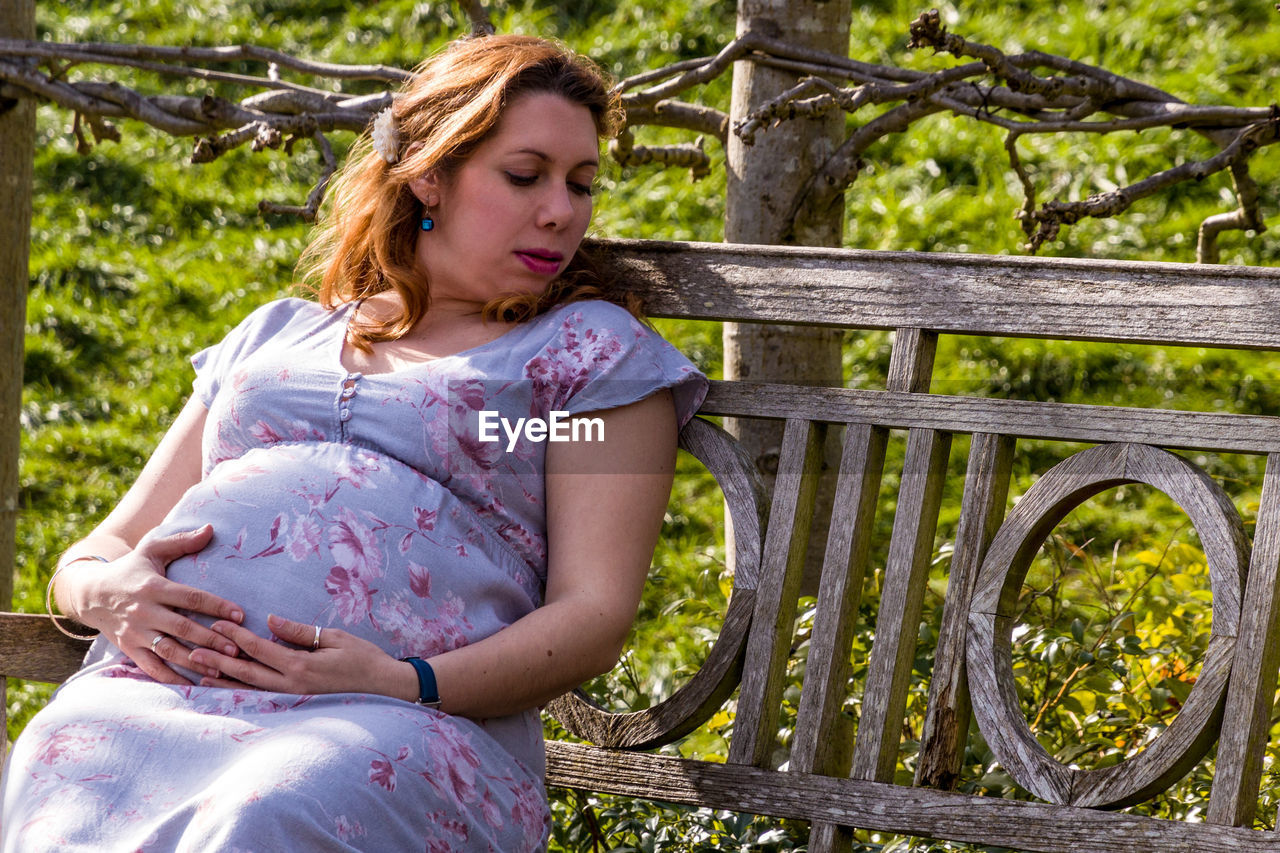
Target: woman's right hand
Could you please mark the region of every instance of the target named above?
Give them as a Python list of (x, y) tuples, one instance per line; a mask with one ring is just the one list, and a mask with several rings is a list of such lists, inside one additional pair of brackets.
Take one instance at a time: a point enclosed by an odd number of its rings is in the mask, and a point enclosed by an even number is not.
[(84, 560), (69, 562), (60, 573), (57, 582), (61, 600), (71, 605), (64, 612), (90, 627), (95, 628), (133, 660), (146, 673), (159, 682), (184, 685), (193, 683), (169, 666), (171, 661), (193, 669), (188, 657), (191, 648), (202, 646), (233, 657), (239, 651), (227, 637), (211, 630), (177, 611), (181, 610), (241, 624), (244, 610), (235, 604), (209, 592), (169, 580), (165, 574), (169, 562), (204, 549), (213, 535), (211, 524), (198, 529), (154, 538), (146, 538), (131, 552), (106, 564)]

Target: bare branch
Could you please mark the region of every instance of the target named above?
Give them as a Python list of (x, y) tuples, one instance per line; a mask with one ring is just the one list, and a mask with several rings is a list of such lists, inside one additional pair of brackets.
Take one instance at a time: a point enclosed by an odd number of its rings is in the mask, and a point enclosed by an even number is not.
[(652, 105), (658, 101), (666, 99), (695, 86), (705, 83), (717, 77), (729, 68), (733, 62), (747, 55), (755, 46), (758, 39), (750, 32), (732, 41), (715, 56), (703, 63), (695, 65), (663, 83), (641, 92), (630, 94), (624, 98), (624, 104), (627, 108)]
[[(291, 213), (313, 219), (335, 167), (331, 146), (324, 133), (335, 131), (362, 131), (374, 115), (390, 102), (390, 92), (352, 97), (341, 92), (309, 87), (279, 79), (279, 68), (343, 79), (380, 79), (393, 82), (408, 78), (408, 72), (377, 66), (342, 66), (298, 60), (276, 51), (246, 46), (235, 48), (173, 48), (138, 45), (66, 45), (0, 40), (0, 80), (4, 85), (53, 102), (74, 112), (73, 132), (80, 152), (87, 153), (91, 145), (82, 128), (87, 124), (95, 140), (119, 139), (119, 133), (108, 119), (123, 117), (142, 121), (173, 136), (196, 136), (191, 162), (206, 162), (247, 143), (255, 151), (289, 145), (297, 138), (315, 138), (324, 159), (323, 173), (304, 206), (291, 206), (264, 201), (262, 211)], [(238, 103), (213, 96), (144, 95), (116, 82), (63, 80), (69, 67), (84, 63), (103, 64), (238, 85), (257, 90)], [(241, 62), (246, 59), (269, 63), (266, 77), (255, 77), (172, 63), (199, 61), (209, 63)], [(43, 73), (33, 59), (50, 70)]]
[(1232, 165), (1233, 182), (1240, 205), (1237, 210), (1209, 217), (1199, 227), (1197, 243), (1197, 263), (1218, 263), (1220, 258), (1217, 240), (1218, 234), (1226, 230), (1250, 230), (1261, 232), (1267, 230), (1258, 208), (1259, 195), (1257, 184), (1249, 173), (1247, 163), (1237, 162)]
[[(852, 114), (866, 103), (872, 101), (872, 84), (844, 90), (820, 77), (806, 77), (796, 86), (782, 93), (734, 125), (734, 131), (746, 145), (754, 144), (756, 132), (763, 127), (799, 117), (815, 118), (839, 108)], [(814, 97), (806, 97), (814, 92), (819, 93)]]
[[(1019, 215), (1032, 252), (1083, 216), (1118, 216), (1136, 200), (1180, 182), (1231, 169), (1239, 202), (1238, 210), (1209, 217), (1199, 229), (1199, 257), (1216, 258), (1216, 235), (1229, 228), (1263, 229), (1256, 186), (1247, 165), (1255, 149), (1276, 142), (1274, 108), (1189, 104), (1157, 88), (1078, 61), (1035, 51), (1012, 55), (945, 31), (937, 12), (927, 12), (910, 24), (912, 47), (929, 47), (971, 61), (930, 72), (869, 63), (797, 46), (753, 32), (744, 33), (712, 56), (685, 60), (625, 78), (618, 85), (626, 112), (626, 129), (609, 149), (624, 166), (654, 163), (690, 168), (698, 178), (710, 167), (701, 139), (710, 136), (727, 143), (728, 115), (716, 108), (675, 99), (681, 93), (716, 79), (738, 61), (757, 62), (803, 76), (797, 85), (741, 121), (734, 130), (746, 144), (778, 122), (840, 110), (853, 115), (873, 104), (890, 107), (856, 128), (810, 181), (792, 213), (793, 222), (836, 203), (864, 168), (863, 156), (873, 144), (936, 112), (947, 112), (1002, 128), (1011, 168), (1024, 189)], [(198, 136), (192, 159), (200, 163), (247, 144), (255, 150), (290, 146), (297, 139), (316, 139), (329, 164), (331, 152), (326, 132), (361, 130), (391, 100), (389, 92), (354, 97), (313, 84), (282, 79), (281, 71), (334, 80), (372, 79), (394, 84), (409, 79), (413, 72), (381, 66), (346, 66), (314, 62), (255, 46), (203, 48), (100, 44), (69, 44), (0, 40), (0, 111), (7, 99), (37, 96), (74, 112), (72, 132), (83, 151), (95, 141), (120, 138), (110, 119), (135, 118), (174, 136)], [(1038, 207), (1036, 183), (1018, 153), (1018, 139), (1029, 134), (1140, 132), (1161, 127), (1193, 130), (1222, 149), (1216, 156), (1159, 172), (1124, 188), (1074, 202), (1052, 201)], [(238, 101), (219, 98), (140, 93), (118, 83), (68, 80), (70, 70), (85, 64), (106, 65), (235, 85), (250, 91)], [(642, 125), (668, 126), (701, 134), (694, 145), (637, 146), (629, 128)], [(483, 0), (458, 0), (476, 35), (494, 31)], [(332, 169), (301, 208), (264, 202), (264, 210), (314, 216)], [(247, 62), (264, 64), (262, 77), (206, 66)]]
[(625, 92), (629, 90), (658, 80), (662, 80), (690, 70), (698, 68), (712, 61), (716, 57), (702, 57), (678, 62), (637, 74), (623, 79), (613, 89), (617, 92)]
[(1071, 132), (1104, 134), (1120, 131), (1137, 131), (1161, 127), (1210, 128), (1214, 130), (1242, 127), (1269, 118), (1269, 108), (1243, 108), (1214, 106), (1172, 105), (1167, 109), (1140, 117), (1086, 121), (1071, 118), (1069, 114), (1098, 110), (1098, 104), (1089, 101), (1083, 102), (1076, 108), (1066, 112), (1061, 120), (1048, 119), (1033, 121), (1005, 118), (978, 104), (965, 103), (948, 92), (938, 99), (950, 111), (1021, 134), (1067, 133)]
[[(982, 66), (974, 64), (946, 70), (921, 77), (908, 84), (868, 83), (852, 88), (840, 88), (822, 78), (806, 77), (797, 86), (773, 99), (738, 123), (734, 129), (746, 145), (752, 144), (757, 130), (771, 121), (776, 122), (801, 116), (818, 116), (838, 108), (852, 114), (868, 103), (880, 104), (892, 101), (910, 101), (928, 97), (938, 90), (981, 71)], [(798, 100), (812, 91), (820, 92), (819, 96), (806, 100)]]
[(703, 149), (703, 137), (698, 137), (693, 144), (669, 146), (650, 146), (636, 145), (629, 129), (623, 131), (614, 139), (610, 141), (609, 152), (622, 166), (635, 166), (657, 163), (665, 167), (689, 167), (692, 179), (696, 181), (710, 173), (710, 159)]
[(890, 134), (904, 132), (913, 122), (944, 109), (931, 99), (924, 99), (895, 106), (853, 132), (811, 180), (805, 192), (800, 195), (790, 222), (799, 221), (804, 211), (820, 211), (835, 203), (865, 166), (862, 155), (876, 141)]
[[(1239, 133), (1234, 142), (1212, 157), (1201, 161), (1190, 161), (1158, 173), (1129, 186), (1093, 196), (1083, 201), (1071, 202), (1049, 201), (1031, 216), (1037, 227), (1027, 247), (1033, 253), (1045, 242), (1055, 238), (1061, 225), (1070, 225), (1086, 217), (1112, 217), (1128, 209), (1135, 201), (1187, 180), (1198, 180), (1243, 162), (1256, 148), (1280, 142), (1280, 121), (1267, 121), (1250, 126)], [(1207, 239), (1224, 229), (1220, 226)]]
[(849, 80), (860, 83), (883, 82), (912, 83), (928, 74), (898, 67), (868, 63), (814, 49), (801, 47), (782, 40), (756, 35), (751, 37), (751, 43), (755, 51), (773, 58), (808, 64), (821, 69), (809, 73)]
[(139, 44), (83, 43), (62, 43), (0, 39), (0, 56), (14, 57), (19, 56), (103, 64), (129, 65), (124, 60), (139, 60), (189, 66), (195, 63), (225, 64), (252, 61), (331, 79), (371, 79), (400, 84), (412, 78), (411, 72), (389, 66), (373, 65), (344, 65), (302, 59), (283, 52), (252, 45), (217, 47), (176, 47)]
[(630, 127), (642, 125), (671, 127), (690, 130), (715, 137), (723, 145), (727, 143), (729, 120), (728, 115), (718, 110), (700, 105), (668, 99), (649, 105), (626, 109), (626, 125)]
[(458, 0), (470, 24), (472, 37), (481, 37), (493, 35), (496, 31), (488, 13), (483, 4), (482, 0)]
[[(937, 10), (920, 15), (911, 25), (911, 47), (928, 47), (977, 61), (934, 72), (911, 72), (863, 64), (819, 52), (791, 50), (762, 38), (753, 38), (751, 60), (810, 76), (740, 122), (733, 130), (749, 145), (762, 129), (780, 121), (842, 109), (851, 115), (869, 104), (904, 102), (855, 130), (812, 180), (793, 212), (793, 223), (802, 214), (832, 205), (864, 169), (863, 154), (875, 141), (901, 131), (925, 115), (944, 110), (1006, 129), (1006, 149), (1013, 170), (1024, 188), (1024, 202), (1018, 214), (1034, 252), (1063, 226), (1086, 216), (1114, 216), (1128, 208), (1133, 201), (1174, 184), (1230, 168), (1236, 178), (1240, 210), (1208, 219), (1201, 229), (1200, 245), (1210, 251), (1217, 233), (1226, 228), (1263, 228), (1246, 161), (1254, 149), (1273, 141), (1263, 125), (1273, 120), (1273, 109), (1190, 105), (1159, 89), (1080, 62), (1038, 52), (1011, 55), (946, 32)], [(1083, 202), (1052, 202), (1037, 210), (1035, 185), (1018, 155), (1016, 141), (1023, 134), (1136, 132), (1160, 127), (1193, 129), (1223, 149), (1219, 156), (1158, 173), (1125, 189), (1094, 196)], [(861, 84), (841, 89), (823, 78), (845, 78)], [(1066, 76), (1037, 76), (1032, 69), (1046, 68)], [(993, 77), (1007, 85), (982, 84), (982, 77)]]
[(1015, 218), (1021, 222), (1024, 233), (1030, 238), (1035, 228), (1032, 218), (1036, 208), (1036, 189), (1034, 184), (1022, 163), (1017, 147), (1017, 142), (1020, 135), (1016, 132), (1011, 132), (1006, 135), (1005, 147), (1011, 166), (1019, 180), (1023, 189), (1024, 197), (1024, 202), (1015, 214)]
[(308, 222), (314, 222), (328, 185), (337, 167), (336, 159), (329, 142), (323, 134), (316, 132), (313, 136), (321, 152), (323, 162), (322, 173), (318, 181), (309, 195), (306, 204), (300, 207), (280, 204), (268, 201), (259, 202), (259, 212), (290, 215), (296, 215)]
[(909, 27), (910, 37), (908, 48), (931, 47), (957, 56), (980, 59), (997, 77), (1004, 79), (1011, 90), (1053, 98), (1065, 94), (1087, 97), (1102, 95), (1109, 87), (1096, 78), (1083, 75), (1071, 78), (1056, 77), (1048, 78), (1037, 77), (1011, 61), (1003, 53), (991, 46), (970, 42), (946, 30), (942, 25), (939, 11), (935, 9), (921, 14)]

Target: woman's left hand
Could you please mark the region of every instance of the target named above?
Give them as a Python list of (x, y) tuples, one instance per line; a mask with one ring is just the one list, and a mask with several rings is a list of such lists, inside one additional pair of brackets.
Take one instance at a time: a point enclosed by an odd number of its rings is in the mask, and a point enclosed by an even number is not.
[(204, 677), (201, 685), (238, 688), (248, 687), (293, 694), (312, 694), (346, 692), (379, 693), (413, 701), (417, 697), (416, 676), (411, 666), (393, 658), (376, 645), (337, 628), (322, 627), (319, 647), (312, 648), (316, 635), (316, 625), (288, 620), (272, 614), (267, 621), (275, 637), (302, 648), (290, 648), (229, 621), (218, 621), (211, 628), (229, 639), (241, 650), (243, 656), (230, 657), (206, 648), (194, 649), (190, 655), (191, 662), (220, 672), (224, 678)]

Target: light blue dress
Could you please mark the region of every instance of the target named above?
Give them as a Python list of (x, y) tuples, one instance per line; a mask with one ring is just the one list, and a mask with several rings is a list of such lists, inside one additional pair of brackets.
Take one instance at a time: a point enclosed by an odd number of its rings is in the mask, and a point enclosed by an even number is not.
[[(170, 564), (169, 578), (214, 592), (245, 607), (245, 625), (265, 637), (267, 613), (350, 631), (397, 657), (429, 657), (485, 638), (537, 608), (546, 579), (545, 440), (515, 439), (496, 423), (612, 409), (670, 387), (682, 425), (703, 401), (707, 380), (677, 351), (615, 304), (591, 300), (559, 306), (487, 344), (405, 370), (375, 375), (350, 374), (340, 363), (352, 303), (330, 312), (302, 299), (284, 299), (257, 309), (222, 342), (194, 356), (196, 392), (209, 410), (203, 441), (203, 473), (152, 536), (214, 524), (214, 539), (203, 551)], [(523, 851), (545, 847), (549, 816), (544, 789), (541, 727), (536, 708), (501, 719), (476, 721), (370, 694), (300, 695), (155, 683), (113, 646), (100, 638), (80, 669), (30, 723), (15, 745), (5, 774), (1, 826), (4, 851), (253, 851)]]

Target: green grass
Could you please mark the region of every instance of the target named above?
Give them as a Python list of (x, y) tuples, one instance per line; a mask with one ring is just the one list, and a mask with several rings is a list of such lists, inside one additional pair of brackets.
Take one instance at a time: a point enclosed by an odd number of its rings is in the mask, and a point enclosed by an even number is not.
[[(308, 234), (298, 221), (256, 214), (259, 199), (301, 201), (318, 173), (315, 151), (232, 153), (209, 165), (189, 164), (190, 140), (171, 140), (136, 125), (123, 125), (124, 139), (77, 155), (68, 114), (40, 108), (26, 360), (16, 608), (41, 611), (45, 581), (58, 553), (104, 515), (131, 480), (190, 390), (189, 355), (217, 339), (252, 308), (291, 289), (293, 263)], [(1042, 717), (1041, 738), (1052, 752), (1087, 742), (1095, 761), (1115, 761), (1161, 725), (1206, 638), (1202, 560), (1178, 510), (1142, 490), (1098, 499), (1070, 516), (1031, 573), (1026, 595), (1033, 604), (1018, 652), (1029, 717)], [(1163, 3), (1009, 3), (976, 12), (941, 6), (950, 29), (1009, 50), (1038, 49), (1098, 63), (1196, 102), (1258, 106), (1272, 102), (1279, 80), (1271, 5), (1174, 0)], [(197, 7), (168, 0), (39, 3), (41, 38), (187, 44), (255, 42), (319, 59), (409, 67), (461, 29), (452, 4), (393, 0), (353, 8), (336, 0), (211, 0)], [(847, 194), (845, 244), (870, 249), (1020, 253), (1023, 237), (1012, 215), (1022, 201), (996, 129), (967, 120), (935, 117), (867, 152), (868, 168)], [(948, 337), (941, 343), (934, 391), (1269, 414), (1277, 412), (1274, 358), (1205, 351)], [(614, 708), (639, 708), (670, 694), (702, 659), (718, 628), (727, 588), (719, 493), (684, 457), (663, 540), (626, 664), (590, 688)], [(573, 0), (557, 3), (527, 0), (496, 5), (499, 30), (556, 35), (622, 77), (677, 59), (714, 53), (734, 31), (733, 3), (712, 0)], [(591, 833), (579, 810), (587, 804), (618, 850), (794, 849), (804, 828), (620, 800), (556, 795), (557, 849), (586, 850)], [(724, 152), (711, 141), (712, 175), (696, 183), (679, 170), (605, 168), (593, 232), (608, 236), (717, 241), (723, 233)], [(1231, 206), (1222, 175), (1141, 202), (1116, 221), (1086, 221), (1067, 229), (1043, 254), (1190, 262), (1200, 219)], [(1024, 140), (1022, 152), (1047, 197), (1079, 198), (1209, 151), (1185, 130), (1142, 134)], [(884, 0), (854, 8), (852, 57), (928, 70), (952, 64), (949, 58), (906, 49), (906, 26), (924, 7)], [(943, 513), (911, 704), (903, 772), (909, 772), (955, 520)], [(1204, 456), (1194, 459), (1221, 480), (1251, 524), (1260, 474), (1258, 459)], [(888, 366), (887, 334), (850, 335), (845, 365), (851, 384), (877, 388)], [(720, 374), (719, 328), (664, 320), (658, 327), (712, 375)], [(1224, 262), (1275, 265), (1280, 239), (1271, 232), (1223, 235)], [(994, 795), (1017, 795), (978, 740), (966, 757), (964, 786)], [(1073, 447), (1023, 442), (1016, 467), (1015, 495)], [(733, 706), (673, 750), (716, 760), (723, 758)], [(1148, 810), (1176, 816), (1193, 812), (1211, 767), (1205, 764)], [(21, 684), (8, 695), (12, 737), (47, 696), (45, 687)], [(1275, 218), (1280, 158), (1263, 156), (1252, 171), (1264, 189), (1264, 215)], [(125, 75), (144, 90), (204, 92), (203, 84)], [(1101, 706), (1075, 688), (1051, 700), (1086, 651), (1094, 660), (1073, 681), (1105, 697)], [(728, 110), (729, 84), (722, 78), (690, 96)], [(956, 439), (948, 495), (955, 497), (967, 442)], [(853, 648), (855, 692), (865, 674), (866, 631)], [(679, 131), (640, 130), (640, 142), (688, 141)], [(902, 442), (894, 440), (884, 494), (895, 488)], [(870, 626), (880, 578), (871, 577), (861, 616)], [(893, 840), (865, 832), (859, 850), (878, 850)], [(888, 541), (891, 505), (878, 519), (878, 541)], [(1138, 592), (1128, 620), (1107, 615)], [(798, 620), (799, 650), (805, 650), (812, 615)], [(794, 684), (783, 717), (794, 721)]]

